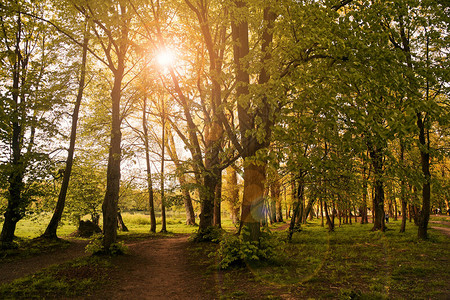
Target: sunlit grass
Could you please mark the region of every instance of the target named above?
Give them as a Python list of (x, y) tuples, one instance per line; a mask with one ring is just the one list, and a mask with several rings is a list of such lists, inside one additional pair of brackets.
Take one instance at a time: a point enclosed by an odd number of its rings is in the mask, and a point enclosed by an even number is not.
[[(371, 231), (372, 224), (362, 224), (342, 225), (330, 233), (317, 221), (302, 226), (302, 231), (294, 234), (292, 242), (284, 245), (282, 258), (269, 263), (261, 263), (249, 266), (252, 273), (262, 284), (295, 291), (296, 296), (303, 299), (309, 297), (350, 299), (355, 297), (375, 299), (396, 298), (444, 298), (450, 294), (446, 286), (450, 273), (448, 268), (450, 253), (450, 239), (439, 232), (429, 229), (429, 241), (422, 241), (417, 239), (417, 227), (408, 221), (405, 234), (399, 232), (401, 221), (392, 221), (387, 224), (388, 230), (384, 233)], [(286, 231), (274, 231), (275, 235), (282, 239), (288, 235)]]
[[(20, 238), (30, 239), (38, 237), (43, 234), (51, 218), (51, 214), (42, 214), (38, 216), (26, 217), (20, 220), (17, 224), (16, 228), (15, 235)], [(76, 230), (76, 226), (68, 221), (63, 220), (60, 225), (58, 229), (58, 235), (65, 237)], [(3, 226), (3, 223), (0, 223), (0, 226)]]
[[(280, 255), (269, 261), (246, 265), (253, 277), (240, 278), (243, 269), (233, 269), (229, 271), (222, 271), (222, 292), (228, 297), (241, 298), (254, 294), (243, 282), (251, 281), (252, 289), (266, 289), (267, 298), (288, 291), (293, 298), (373, 299), (412, 299), (417, 298), (444, 299), (449, 295), (448, 286), (450, 250), (450, 239), (437, 230), (429, 229), (429, 240), (423, 241), (417, 239), (417, 227), (408, 221), (405, 233), (399, 233), (401, 221), (389, 221), (386, 232), (371, 232), (372, 224), (357, 224), (337, 226), (334, 232), (329, 233), (326, 228), (320, 226), (320, 220), (315, 220), (303, 226), (301, 231), (294, 234), (291, 244), (287, 242), (287, 223), (280, 223), (270, 226), (274, 238), (282, 244)], [(143, 239), (172, 237), (178, 234), (190, 234), (198, 231), (198, 226), (187, 226), (182, 213), (169, 211), (167, 215), (167, 234), (161, 234), (160, 216), (157, 220), (157, 233), (150, 233), (150, 220), (148, 215), (141, 213), (122, 213), (123, 218), (129, 232), (119, 232), (118, 239), (127, 243)], [(27, 241), (40, 235), (45, 229), (50, 216), (44, 215), (35, 218), (21, 220), (18, 224), (16, 235)], [(215, 252), (218, 245), (200, 244), (193, 246), (198, 257), (206, 272), (218, 272), (214, 258), (208, 258), (208, 251)], [(42, 278), (32, 283), (32, 287), (60, 290), (62, 294), (69, 295), (79, 292), (70, 290), (64, 282), (54, 284), (43, 274)], [(62, 236), (74, 232), (77, 226), (65, 222), (59, 229), (58, 233)], [(235, 232), (236, 226), (224, 215), (222, 222), (222, 228), (229, 232)], [(25, 284), (31, 284), (28, 279), (17, 284), (17, 290)], [(432, 220), (447, 221), (449, 218), (432, 216)], [(431, 222), (430, 227), (436, 224)]]
[(0, 299), (31, 299), (64, 298), (78, 296), (87, 296), (107, 283), (108, 274), (114, 267), (107, 258), (97, 257), (85, 257), (59, 265), (52, 266), (36, 273), (16, 280), (8, 284), (0, 285)]

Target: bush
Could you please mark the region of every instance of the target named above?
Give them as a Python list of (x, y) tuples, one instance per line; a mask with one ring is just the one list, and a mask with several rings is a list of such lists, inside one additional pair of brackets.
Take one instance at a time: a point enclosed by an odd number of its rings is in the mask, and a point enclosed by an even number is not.
[(245, 263), (266, 260), (270, 260), (274, 258), (278, 252), (276, 247), (281, 247), (283, 243), (275, 240), (275, 237), (268, 232), (262, 232), (259, 241), (245, 241), (244, 237), (249, 234), (245, 229), (241, 236), (229, 235), (224, 235), (220, 243), (218, 252), (219, 258), (219, 266), (221, 269), (225, 269), (233, 265), (241, 265)]
[(110, 247), (109, 251), (105, 251), (105, 250), (102, 243), (102, 236), (101, 234), (97, 234), (95, 235), (94, 235), (92, 240), (86, 245), (85, 250), (88, 253), (95, 255), (101, 255), (105, 254), (114, 255), (122, 255), (127, 253), (128, 251), (128, 247), (123, 243), (125, 242), (120, 242), (111, 244)]
[(191, 237), (190, 239), (195, 242), (219, 242), (222, 236), (223, 232), (223, 230), (217, 227), (211, 226), (204, 230), (200, 231), (200, 230), (192, 236)]

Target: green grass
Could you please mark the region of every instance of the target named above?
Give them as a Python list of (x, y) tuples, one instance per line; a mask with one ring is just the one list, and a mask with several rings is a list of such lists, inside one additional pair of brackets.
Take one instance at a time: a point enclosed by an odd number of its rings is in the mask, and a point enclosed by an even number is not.
[[(264, 295), (263, 291), (277, 291), (283, 294), (290, 290), (290, 298), (301, 299), (313, 298), (354, 299), (450, 299), (448, 287), (450, 275), (450, 239), (437, 231), (429, 230), (429, 241), (421, 241), (417, 240), (417, 227), (408, 221), (405, 233), (399, 233), (401, 221), (392, 221), (387, 224), (389, 230), (384, 233), (370, 231), (372, 224), (360, 225), (362, 224), (345, 225), (336, 228), (335, 232), (329, 233), (316, 221), (302, 227), (302, 231), (294, 234), (292, 243), (286, 243), (282, 250), (282, 255), (271, 261), (248, 265), (240, 271), (233, 269), (224, 272), (233, 276), (224, 276), (223, 293), (231, 296), (233, 290), (244, 290), (249, 294)], [(252, 286), (253, 292), (241, 287), (242, 275), (249, 271), (258, 283)], [(286, 238), (287, 232), (273, 232), (279, 238)]]
[(8, 284), (0, 285), (0, 299), (33, 299), (62, 298), (78, 296), (89, 296), (92, 292), (101, 288), (108, 281), (108, 273), (114, 268), (107, 258), (101, 257), (87, 257), (59, 265), (47, 268), (35, 274), (18, 279)]
[[(51, 215), (44, 214), (39, 216), (33, 217), (26, 217), (20, 220), (17, 224), (16, 228), (15, 235), (20, 238), (30, 239), (35, 238), (43, 234), (51, 218)], [(75, 231), (76, 230), (76, 226), (67, 221), (63, 221), (58, 229), (58, 235), (62, 236), (66, 236)], [(1, 222), (0, 226), (3, 226), (3, 222)]]
[[(417, 239), (417, 227), (412, 223), (407, 222), (406, 233), (399, 233), (401, 221), (392, 221), (387, 224), (388, 230), (384, 233), (370, 231), (372, 224), (343, 225), (330, 233), (316, 220), (302, 227), (302, 231), (294, 234), (291, 243), (284, 242), (279, 254), (273, 260), (247, 264), (242, 268), (236, 267), (223, 271), (217, 269), (217, 257), (207, 255), (216, 252), (217, 244), (201, 243), (197, 244), (193, 243), (191, 249), (192, 257), (204, 270), (205, 276), (215, 276), (219, 278), (220, 296), (225, 299), (253, 298), (272, 299), (286, 298), (301, 299), (313, 298), (352, 299), (449, 299), (450, 295), (448, 287), (450, 275), (450, 238), (435, 230), (429, 229), (429, 240), (421, 241)], [(113, 267), (104, 261), (89, 258), (57, 266), (0, 287), (0, 298), (24, 298), (33, 297), (50, 298), (84, 296), (101, 287), (108, 276), (104, 275)], [(172, 237), (178, 234), (189, 234), (195, 232), (199, 227), (185, 225), (182, 216), (174, 214), (168, 217), (167, 234), (159, 234), (160, 224), (158, 221), (156, 234), (149, 233), (150, 226), (148, 215), (123, 213), (124, 220), (130, 232), (119, 232), (118, 240), (127, 242), (143, 239)], [(20, 220), (17, 232), (21, 248), (27, 249), (27, 255), (32, 255), (52, 248), (65, 247), (64, 244), (43, 244), (31, 239), (40, 235), (46, 225), (46, 217), (41, 220)], [(65, 224), (59, 229), (59, 234), (67, 234), (75, 230), (75, 225)], [(287, 232), (283, 231), (273, 231), (274, 238), (286, 242)], [(222, 227), (229, 231), (235, 231), (235, 226), (226, 218)], [(87, 274), (85, 278), (74, 281), (72, 274)], [(278, 228), (284, 224), (276, 224), (273, 228)]]

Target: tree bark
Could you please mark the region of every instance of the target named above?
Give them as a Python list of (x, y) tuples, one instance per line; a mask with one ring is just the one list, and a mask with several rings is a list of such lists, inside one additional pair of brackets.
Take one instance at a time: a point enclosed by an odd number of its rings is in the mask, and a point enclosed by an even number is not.
[(260, 231), (260, 223), (264, 217), (263, 209), (264, 201), (264, 196), (265, 168), (265, 164), (258, 164), (251, 162), (244, 165), (244, 191), (242, 207), (241, 222), (241, 229), (245, 227), (249, 234), (247, 237), (250, 241), (255, 241), (259, 239)]
[(146, 163), (147, 184), (147, 188), (149, 196), (149, 201), (150, 223), (150, 232), (156, 233), (156, 219), (154, 205), (154, 196), (152, 176), (151, 170), (150, 159), (150, 154), (148, 134), (147, 113), (147, 98), (148, 97), (144, 96), (143, 103), (143, 121), (142, 125), (143, 127), (145, 155)]
[(335, 228), (334, 222), (335, 221), (330, 218), (328, 209), (327, 205), (327, 201), (323, 201), (324, 207), (325, 212), (326, 222), (327, 223), (329, 232), (330, 232), (334, 231), (334, 226)]
[(430, 180), (431, 176), (430, 169), (429, 139), (429, 136), (425, 134), (426, 128), (426, 122), (425, 118), (423, 118), (421, 113), (417, 113), (417, 125), (419, 129), (419, 140), (420, 146), (421, 162), (422, 172), (424, 176), (424, 181), (422, 185), (422, 209), (419, 214), (418, 223), (418, 239), (428, 239), (427, 231), (430, 214), (430, 204), (431, 187)]
[(313, 206), (315, 202), (315, 199), (312, 197), (311, 197), (308, 202), (307, 206), (306, 207), (306, 211), (305, 211), (303, 223), (306, 224), (308, 214), (309, 216), (310, 214), (312, 218), (313, 217), (314, 209), (313, 211)]
[(165, 105), (164, 100), (163, 98), (161, 105), (162, 103), (161, 122), (162, 129), (161, 146), (161, 161), (160, 184), (161, 206), (161, 223), (162, 227), (160, 232), (162, 233), (166, 233), (167, 232), (166, 223), (166, 219), (165, 198), (165, 175), (164, 173), (165, 169), (164, 170), (165, 164), (165, 156), (166, 134), (165, 136), (166, 130), (166, 126), (165, 120), (166, 122), (165, 111)]
[(321, 226), (324, 227), (324, 212), (323, 205), (323, 201), (324, 200), (320, 199), (320, 206), (321, 222)]
[(117, 213), (117, 218), (118, 226), (121, 231), (127, 232), (129, 231), (123, 220), (122, 216), (120, 212)]
[(219, 228), (221, 228), (221, 212), (222, 192), (222, 171), (220, 171), (220, 174), (219, 179), (216, 185), (215, 193), (214, 206), (214, 216), (213, 225)]
[(117, 220), (118, 204), (120, 185), (120, 180), (121, 174), (120, 170), (121, 156), (121, 127), (120, 112), (121, 88), (124, 71), (124, 58), (122, 57), (119, 61), (119, 65), (117, 69), (114, 73), (114, 85), (111, 93), (112, 107), (112, 113), (111, 134), (109, 155), (108, 159), (106, 191), (102, 207), (103, 217), (103, 230), (104, 234), (103, 245), (105, 251), (109, 251), (111, 244), (115, 243), (117, 235)]
[(227, 169), (227, 175), (226, 179), (227, 187), (229, 190), (229, 197), (231, 197), (227, 200), (230, 202), (231, 210), (230, 208), (231, 217), (233, 224), (238, 224), (239, 222), (239, 214), (240, 210), (239, 199), (239, 190), (237, 176), (237, 172), (235, 168), (234, 167), (230, 167), (228, 168)]
[(379, 147), (370, 145), (369, 150), (373, 168), (374, 174), (374, 183), (375, 195), (373, 201), (373, 211), (374, 225), (372, 229), (374, 231), (379, 230), (384, 232), (386, 229), (385, 223), (384, 200), (384, 194), (383, 171), (383, 158), (382, 149)]
[(277, 189), (275, 193), (276, 199), (276, 221), (279, 222), (283, 222), (282, 206), (281, 187), (279, 180), (277, 180), (276, 186), (276, 190)]

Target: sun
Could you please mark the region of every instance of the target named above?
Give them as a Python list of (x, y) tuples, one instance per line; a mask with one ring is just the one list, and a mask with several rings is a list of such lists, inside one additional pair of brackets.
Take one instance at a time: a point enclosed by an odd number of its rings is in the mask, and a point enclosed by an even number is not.
[(157, 63), (162, 67), (168, 67), (173, 65), (175, 61), (175, 55), (171, 50), (167, 49), (165, 49), (158, 53), (156, 57)]

